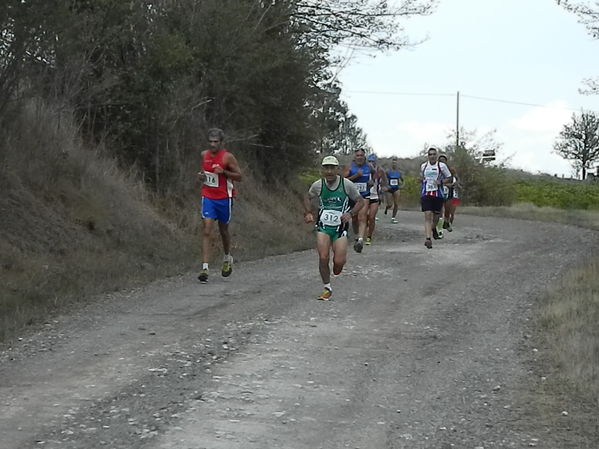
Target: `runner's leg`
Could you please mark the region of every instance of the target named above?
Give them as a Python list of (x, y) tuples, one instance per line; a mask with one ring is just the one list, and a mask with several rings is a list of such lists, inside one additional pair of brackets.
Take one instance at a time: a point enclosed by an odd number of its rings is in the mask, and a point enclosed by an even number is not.
[(396, 190), (398, 191), (393, 192), (392, 199), (393, 197), (393, 211), (392, 218), (395, 219), (399, 208), (400, 196), (400, 190)]
[(330, 270), (329, 263), (330, 257), (331, 241), (330, 236), (322, 232), (317, 232), (317, 249), (319, 260), (319, 272), (322, 280), (325, 285), (330, 284)]
[(430, 239), (432, 238), (433, 216), (434, 215), (432, 211), (428, 210), (424, 212), (424, 221), (425, 237), (426, 239)]
[(340, 237), (332, 244), (333, 256), (333, 275), (339, 275), (347, 261), (347, 251), (348, 241), (347, 237)]
[(377, 201), (368, 205), (367, 220), (368, 224), (367, 231), (367, 235), (368, 239), (372, 239), (374, 232), (376, 224), (376, 217), (378, 210), (379, 206), (379, 202)]
[(391, 207), (392, 209), (393, 201), (393, 196), (392, 192), (385, 192), (384, 196), (385, 202), (385, 208), (384, 213), (386, 216), (388, 211)]
[(210, 218), (204, 218), (203, 221), (202, 244), (202, 261), (204, 266), (207, 266), (210, 260), (211, 237), (213, 228), (214, 228), (214, 224), (215, 220)]
[[(361, 238), (365, 235), (367, 225), (369, 208), (367, 205), (366, 207), (362, 207), (358, 213), (359, 221), (359, 228), (358, 237)], [(368, 197), (365, 201), (369, 202), (369, 201)]]
[(226, 255), (230, 255), (231, 243), (231, 239), (228, 226), (228, 223), (223, 223), (219, 221), (218, 224), (222, 242), (224, 253)]

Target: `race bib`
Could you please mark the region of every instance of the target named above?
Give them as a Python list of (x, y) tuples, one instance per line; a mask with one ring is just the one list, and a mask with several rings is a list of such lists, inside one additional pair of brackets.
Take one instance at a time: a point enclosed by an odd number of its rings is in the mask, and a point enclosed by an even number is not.
[(399, 184), (399, 180), (397, 179), (390, 179), (390, 181), (389, 182), (391, 186), (398, 186)]
[(424, 171), (423, 176), (425, 180), (425, 188), (426, 192), (433, 192), (438, 190), (437, 179), (439, 175), (437, 171), (433, 169), (428, 169)]
[(368, 190), (368, 188), (367, 183), (355, 183), (355, 184), (357, 188), (360, 193), (369, 191)]
[(217, 174), (210, 172), (204, 172), (206, 178), (204, 182), (205, 185), (211, 187), (219, 187), (219, 177)]
[(324, 210), (321, 215), (320, 219), (321, 223), (325, 226), (339, 226), (341, 223), (341, 217), (342, 213), (340, 211), (330, 210)]
[(433, 192), (438, 190), (438, 185), (436, 184), (436, 180), (432, 181), (431, 180), (427, 180), (426, 183), (426, 191), (429, 192)]
[(449, 188), (448, 186), (444, 186), (443, 189), (443, 193), (446, 198), (448, 197), (449, 193)]

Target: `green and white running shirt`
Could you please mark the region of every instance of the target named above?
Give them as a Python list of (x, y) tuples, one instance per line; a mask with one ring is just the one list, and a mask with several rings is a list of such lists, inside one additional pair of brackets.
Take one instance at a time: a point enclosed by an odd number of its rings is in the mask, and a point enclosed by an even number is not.
[(354, 183), (337, 175), (337, 179), (329, 186), (324, 178), (316, 181), (311, 186), (307, 195), (311, 198), (319, 197), (319, 211), (318, 222), (319, 226), (323, 226), (335, 228), (341, 224), (341, 214), (349, 212), (351, 207), (350, 200), (354, 202), (359, 201), (362, 197)]

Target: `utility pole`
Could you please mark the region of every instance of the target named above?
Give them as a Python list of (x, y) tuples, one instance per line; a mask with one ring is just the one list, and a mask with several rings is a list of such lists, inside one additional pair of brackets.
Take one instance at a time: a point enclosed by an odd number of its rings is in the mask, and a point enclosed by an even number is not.
[(459, 147), (459, 105), (460, 95), (459, 91), (457, 91), (456, 104), (456, 152)]

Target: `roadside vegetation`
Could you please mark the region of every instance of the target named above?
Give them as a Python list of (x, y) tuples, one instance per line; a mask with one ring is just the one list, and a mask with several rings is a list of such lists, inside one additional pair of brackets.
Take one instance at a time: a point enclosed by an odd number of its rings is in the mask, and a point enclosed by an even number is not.
[(46, 320), (49, 315), (84, 302), (95, 293), (135, 286), (154, 278), (196, 270), (199, 258), (199, 201), (196, 180), (201, 150), (205, 149), (207, 128), (220, 127), (226, 132), (226, 147), (236, 155), (244, 172), (231, 230), (236, 261), (305, 248), (312, 236), (302, 222), (300, 192), (306, 187), (297, 175), (324, 153), (346, 153), (366, 143), (366, 137), (340, 96), (341, 89), (333, 73), (340, 62), (335, 54), (341, 44), (374, 52), (411, 46), (399, 21), (432, 13), (434, 0), (365, 3), (361, 0), (315, 2), (300, 0), (286, 2), (186, 0), (176, 2), (107, 0), (86, 2), (6, 0), (0, 3), (0, 328), (0, 340), (12, 340), (25, 325)]
[[(207, 129), (216, 125), (226, 130), (228, 148), (237, 155), (244, 175), (232, 225), (235, 259), (244, 260), (306, 248), (313, 240), (302, 221), (300, 197), (310, 181), (319, 177), (316, 160), (326, 153), (336, 153), (347, 163), (354, 148), (367, 146), (366, 137), (340, 97), (341, 88), (336, 81), (334, 49), (340, 44), (371, 51), (398, 49), (408, 45), (408, 38), (396, 34), (399, 18), (430, 14), (434, 1), (399, 1), (392, 11), (386, 2), (377, 2), (366, 12), (362, 0), (316, 2), (308, 1), (270, 2), (217, 0), (165, 2), (107, 0), (94, 2), (7, 0), (0, 5), (0, 323), (0, 341), (13, 339), (28, 324), (42, 322), (66, 307), (76, 307), (97, 293), (136, 286), (158, 277), (178, 275), (197, 269), (200, 227), (195, 176)], [(526, 174), (478, 162), (471, 147), (445, 149), (458, 171), (463, 188), (461, 212), (558, 222), (599, 230), (599, 185)], [(543, 301), (538, 325), (561, 376), (599, 403), (599, 296), (597, 248), (590, 248), (588, 263), (566, 275), (555, 291)], [(399, 159), (404, 176), (403, 207), (417, 206), (419, 158)]]
[[(540, 298), (534, 325), (536, 341), (547, 349), (547, 359), (552, 375), (545, 385), (543, 403), (534, 405), (545, 413), (548, 408), (554, 409), (573, 397), (591, 403), (594, 410), (599, 409), (599, 295), (599, 251), (591, 244), (583, 266), (574, 267), (552, 286), (552, 290)], [(492, 166), (477, 161), (474, 152), (463, 148), (457, 153), (449, 146), (445, 151), (450, 157), (449, 163), (456, 166), (463, 189), (461, 193), (463, 203), (458, 207), (457, 214), (468, 214), (557, 223), (599, 231), (599, 182), (562, 179), (546, 175), (536, 175), (506, 168), (500, 164)], [(399, 159), (405, 182), (402, 192), (402, 208), (413, 210), (419, 208), (419, 194), (418, 167), (423, 158)]]

